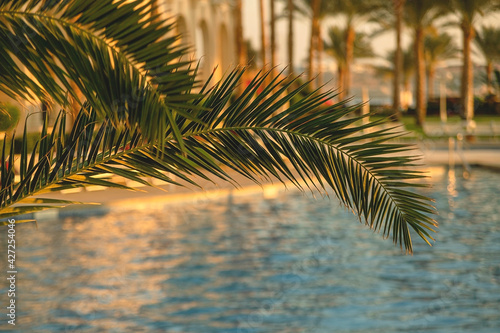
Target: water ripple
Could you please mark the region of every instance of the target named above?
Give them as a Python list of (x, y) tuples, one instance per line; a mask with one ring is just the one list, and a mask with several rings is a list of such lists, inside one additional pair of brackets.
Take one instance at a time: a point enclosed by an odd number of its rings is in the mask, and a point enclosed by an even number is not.
[[(500, 322), (500, 198), (498, 190), (500, 175), (477, 169), (468, 181), (445, 174), (435, 176), (435, 187), (426, 193), (437, 199), (440, 227), (436, 243), (432, 248), (417, 240), (414, 256), (405, 256), (389, 242), (368, 230), (334, 201), (312, 197), (296, 192), (281, 192), (271, 199), (258, 196), (224, 198), (219, 201), (171, 206), (159, 211), (139, 211), (85, 218), (75, 217), (41, 223), (37, 229), (30, 225), (17, 226), (19, 279), (17, 330), (27, 332), (369, 332), (497, 332)], [(7, 287), (4, 280), (0, 292), (4, 295)], [(7, 247), (3, 236), (0, 246)]]

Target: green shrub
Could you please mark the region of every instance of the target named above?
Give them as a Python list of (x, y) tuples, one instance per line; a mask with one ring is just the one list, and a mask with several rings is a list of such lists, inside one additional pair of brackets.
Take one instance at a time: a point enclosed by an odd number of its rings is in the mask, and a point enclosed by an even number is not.
[(10, 131), (16, 127), (19, 121), (21, 113), (18, 107), (15, 106), (10, 103), (0, 103), (0, 131), (6, 131), (6, 132)]

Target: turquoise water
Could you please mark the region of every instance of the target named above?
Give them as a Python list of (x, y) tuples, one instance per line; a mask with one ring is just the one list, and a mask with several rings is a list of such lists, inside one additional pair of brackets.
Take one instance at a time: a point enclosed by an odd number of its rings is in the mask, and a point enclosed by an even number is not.
[[(358, 223), (353, 215), (344, 211), (335, 200), (316, 198), (296, 192), (281, 192), (265, 199), (262, 194), (244, 197), (232, 196), (214, 201), (199, 200), (154, 211), (138, 211), (39, 223), (38, 230), (32, 225), (17, 226), (18, 306), (16, 329), (26, 332), (383, 332), (499, 332), (500, 323), (500, 174), (478, 169), (467, 179), (443, 169), (433, 171), (434, 188), (426, 193), (437, 200), (440, 228), (433, 248), (417, 241), (414, 256), (404, 256), (399, 249)], [(2, 303), (6, 304), (6, 284), (1, 284)], [(7, 248), (5, 234), (0, 241), (2, 248)], [(9, 330), (4, 317), (0, 330)], [(0, 270), (7, 271), (5, 259)]]

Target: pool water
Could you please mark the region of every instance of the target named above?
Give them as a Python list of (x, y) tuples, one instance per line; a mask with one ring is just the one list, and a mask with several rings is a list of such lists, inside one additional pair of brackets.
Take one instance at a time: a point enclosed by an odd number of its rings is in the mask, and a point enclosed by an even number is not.
[[(315, 197), (295, 191), (281, 191), (274, 195), (230, 196), (215, 200), (201, 200), (166, 206), (160, 210), (113, 213), (104, 216), (47, 221), (35, 225), (19, 225), (16, 229), (18, 278), (16, 330), (27, 332), (381, 332), (500, 332), (500, 174), (480, 169), (474, 169), (469, 179), (443, 168), (432, 171), (433, 189), (425, 193), (437, 199), (439, 229), (433, 248), (415, 239), (414, 256), (405, 255), (389, 241), (370, 231), (333, 199)], [(2, 304), (6, 305), (7, 283), (1, 285)], [(3, 318), (0, 330), (12, 329)], [(0, 240), (0, 246), (7, 249), (6, 234)], [(5, 272), (7, 263), (5, 258), (0, 268)]]

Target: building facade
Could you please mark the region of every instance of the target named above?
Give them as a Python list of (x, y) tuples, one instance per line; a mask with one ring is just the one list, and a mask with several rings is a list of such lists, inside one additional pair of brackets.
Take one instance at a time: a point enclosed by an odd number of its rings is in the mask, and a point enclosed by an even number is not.
[(200, 60), (201, 75), (203, 79), (207, 78), (216, 67), (215, 79), (220, 79), (227, 71), (235, 66), (235, 25), (233, 13), (234, 10), (233, 1), (229, 0), (157, 0), (158, 9), (165, 20), (175, 17), (177, 21), (177, 33), (182, 36), (181, 42), (194, 48), (191, 57)]

